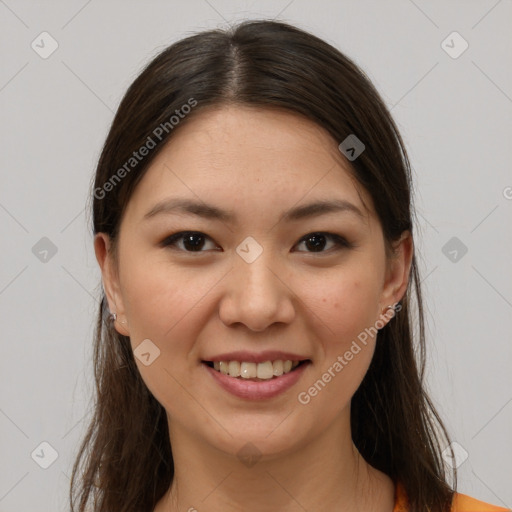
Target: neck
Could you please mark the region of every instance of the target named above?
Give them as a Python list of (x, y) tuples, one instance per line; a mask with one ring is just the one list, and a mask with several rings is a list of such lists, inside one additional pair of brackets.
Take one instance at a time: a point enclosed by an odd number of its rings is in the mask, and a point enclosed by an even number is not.
[(314, 440), (287, 453), (251, 459), (243, 458), (221, 451), (178, 426), (174, 425), (170, 431), (175, 473), (169, 492), (160, 501), (154, 512), (169, 512), (186, 511), (233, 512), (243, 510), (247, 512), (296, 512), (324, 510), (336, 510), (342, 512), (351, 512), (357, 510), (392, 512), (394, 499), (394, 487), (391, 479), (366, 463), (353, 444), (350, 433), (350, 425), (346, 419), (333, 422), (329, 430)]

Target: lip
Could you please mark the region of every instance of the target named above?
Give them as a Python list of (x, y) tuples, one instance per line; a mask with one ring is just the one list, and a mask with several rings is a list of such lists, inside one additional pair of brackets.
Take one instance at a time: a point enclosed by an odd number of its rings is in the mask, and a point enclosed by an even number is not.
[[(237, 397), (250, 400), (263, 400), (273, 398), (285, 392), (298, 382), (305, 370), (309, 365), (311, 361), (306, 361), (290, 372), (266, 381), (253, 381), (227, 376), (215, 370), (203, 362), (202, 366), (212, 377), (216, 383), (225, 390)], [(238, 360), (235, 358), (227, 360)], [(222, 361), (227, 359), (218, 359)], [(244, 362), (248, 359), (242, 359)]]
[(203, 360), (212, 362), (229, 361), (249, 362), (260, 363), (270, 361), (282, 360), (301, 361), (308, 359), (309, 357), (296, 354), (273, 350), (256, 353), (247, 351), (237, 351), (204, 358)]

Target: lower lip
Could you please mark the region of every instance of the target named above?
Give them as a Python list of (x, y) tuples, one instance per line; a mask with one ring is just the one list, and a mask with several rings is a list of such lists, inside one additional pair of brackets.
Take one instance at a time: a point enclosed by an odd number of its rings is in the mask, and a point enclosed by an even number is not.
[(288, 390), (299, 380), (309, 363), (310, 362), (306, 362), (297, 367), (296, 369), (279, 377), (275, 377), (266, 381), (254, 381), (231, 377), (221, 373), (202, 362), (202, 364), (209, 372), (215, 380), (223, 389), (240, 398), (252, 400), (261, 400), (275, 397)]

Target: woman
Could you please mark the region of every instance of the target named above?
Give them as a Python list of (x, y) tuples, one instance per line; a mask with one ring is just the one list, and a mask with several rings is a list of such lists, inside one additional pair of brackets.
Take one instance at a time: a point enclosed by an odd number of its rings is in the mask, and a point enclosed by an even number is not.
[[(456, 474), (447, 475), (441, 454), (450, 443), (444, 427), (427, 396), (422, 383), (424, 352), (422, 303), (414, 252), (409, 162), (400, 136), (377, 91), (353, 62), (325, 42), (290, 25), (253, 20), (228, 31), (208, 31), (177, 42), (155, 58), (129, 88), (117, 112), (98, 163), (93, 196), (95, 251), (102, 273), (104, 292), (98, 319), (95, 350), (96, 411), (75, 464), (72, 482), (73, 511), (84, 512), (92, 502), (94, 512), (257, 511), (488, 511), (503, 510), (454, 492)], [(418, 335), (413, 345), (413, 315), (418, 319)]]

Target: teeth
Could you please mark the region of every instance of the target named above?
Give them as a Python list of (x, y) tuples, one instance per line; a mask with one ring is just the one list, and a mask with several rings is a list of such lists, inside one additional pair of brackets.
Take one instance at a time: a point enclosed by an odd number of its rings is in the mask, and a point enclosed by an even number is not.
[(223, 361), (221, 361), (220, 364), (220, 371), (221, 373), (226, 375), (229, 374), (229, 370), (228, 363)]
[(268, 361), (261, 363), (248, 362), (230, 361), (215, 361), (213, 364), (214, 369), (225, 375), (247, 379), (256, 378), (264, 380), (268, 380), (282, 375), (289, 372), (299, 365), (299, 361), (284, 360), (277, 360), (275, 361)]
[(257, 374), (257, 378), (264, 379), (269, 379), (273, 378), (273, 363), (270, 361), (265, 361), (267, 362), (260, 363), (256, 366)]
[(283, 365), (283, 361), (279, 360), (278, 360), (273, 363), (273, 375), (275, 376), (279, 376), (283, 374), (284, 370)]
[(230, 361), (228, 364), (228, 368), (229, 374), (230, 376), (237, 377), (241, 375), (241, 364), (237, 361)]
[[(242, 362), (240, 365), (240, 375), (241, 377), (246, 379), (253, 378), (257, 377), (257, 366), (255, 363), (247, 362)], [(230, 376), (234, 376), (232, 375), (230, 374)]]

